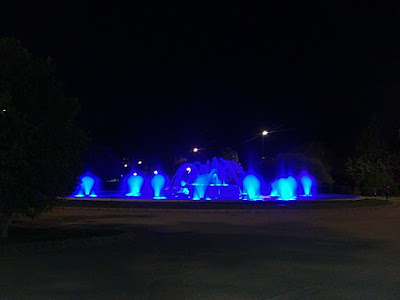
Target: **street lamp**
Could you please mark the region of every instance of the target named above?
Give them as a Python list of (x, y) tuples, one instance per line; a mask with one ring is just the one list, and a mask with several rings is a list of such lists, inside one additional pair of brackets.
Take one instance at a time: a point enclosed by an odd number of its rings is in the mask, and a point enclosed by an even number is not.
[(262, 159), (265, 159), (265, 136), (269, 135), (268, 134), (268, 132), (269, 131), (265, 130), (263, 131), (262, 132)]
[(195, 153), (199, 151), (200, 150), (196, 147), (194, 148), (193, 149), (194, 154)]

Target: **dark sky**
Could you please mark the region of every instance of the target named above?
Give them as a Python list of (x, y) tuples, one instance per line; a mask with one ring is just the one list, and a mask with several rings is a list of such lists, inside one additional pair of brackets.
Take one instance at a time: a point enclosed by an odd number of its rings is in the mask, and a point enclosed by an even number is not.
[(258, 1), (258, 5), (250, 1), (230, 1), (225, 5), (218, 1), (54, 1), (3, 1), (0, 7), (0, 34), (17, 37), (34, 55), (54, 57), (57, 65), (57, 76), (64, 84), (65, 92), (80, 99), (82, 106), (80, 121), (83, 127), (91, 132), (94, 145), (109, 145), (123, 155), (132, 155), (138, 152), (156, 154), (160, 152), (183, 153), (194, 146), (216, 149), (223, 146), (231, 146), (241, 151), (249, 143), (242, 143), (265, 129), (282, 129), (269, 137), (272, 145), (278, 149), (284, 149), (309, 140), (320, 140), (339, 150), (353, 140), (373, 113), (379, 114), (387, 127), (389, 135), (398, 135), (400, 107), (400, 42), (400, 21), (399, 6), (346, 1), (305, 1)]

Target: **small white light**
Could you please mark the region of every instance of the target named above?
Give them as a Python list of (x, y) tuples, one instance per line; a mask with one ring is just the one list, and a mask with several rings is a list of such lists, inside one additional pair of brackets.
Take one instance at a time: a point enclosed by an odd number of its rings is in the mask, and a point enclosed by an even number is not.
[(200, 150), (196, 147), (194, 148), (193, 149), (194, 154), (195, 153), (199, 151)]
[(154, 174), (157, 175), (158, 173), (157, 169), (156, 171), (155, 169)]
[(134, 174), (133, 172), (133, 176), (137, 176), (137, 175), (136, 171)]
[(2, 112), (6, 112), (6, 109), (3, 109)]
[(191, 168), (189, 167), (187, 167), (186, 170), (189, 174), (191, 172)]
[(143, 163), (142, 162), (140, 159), (138, 162), (139, 165)]
[(128, 166), (128, 164), (125, 163), (124, 166), (126, 169)]
[(268, 131), (264, 130), (262, 133), (263, 137), (264, 136), (268, 135)]
[(121, 177), (122, 179), (123, 175), (121, 175)]

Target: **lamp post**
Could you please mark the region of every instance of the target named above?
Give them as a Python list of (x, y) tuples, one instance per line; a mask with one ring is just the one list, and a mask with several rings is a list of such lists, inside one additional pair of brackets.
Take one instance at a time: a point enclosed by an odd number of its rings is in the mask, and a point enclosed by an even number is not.
[(263, 132), (262, 130), (262, 159), (265, 159), (265, 136), (268, 135), (268, 131), (264, 130)]

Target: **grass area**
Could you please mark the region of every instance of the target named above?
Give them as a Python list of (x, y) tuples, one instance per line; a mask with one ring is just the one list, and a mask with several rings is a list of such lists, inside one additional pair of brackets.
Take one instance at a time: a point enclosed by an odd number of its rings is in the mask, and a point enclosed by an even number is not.
[(392, 204), (391, 201), (372, 198), (364, 198), (366, 199), (350, 200), (336, 200), (322, 201), (318, 200), (312, 201), (236, 201), (183, 201), (181, 202), (177, 201), (173, 202), (163, 201), (102, 201), (91, 200), (89, 201), (81, 200), (66, 200), (61, 202), (60, 207), (77, 207), (110, 208), (155, 209), (220, 209), (224, 210), (231, 209), (312, 209), (343, 208), (367, 207), (384, 206)]

